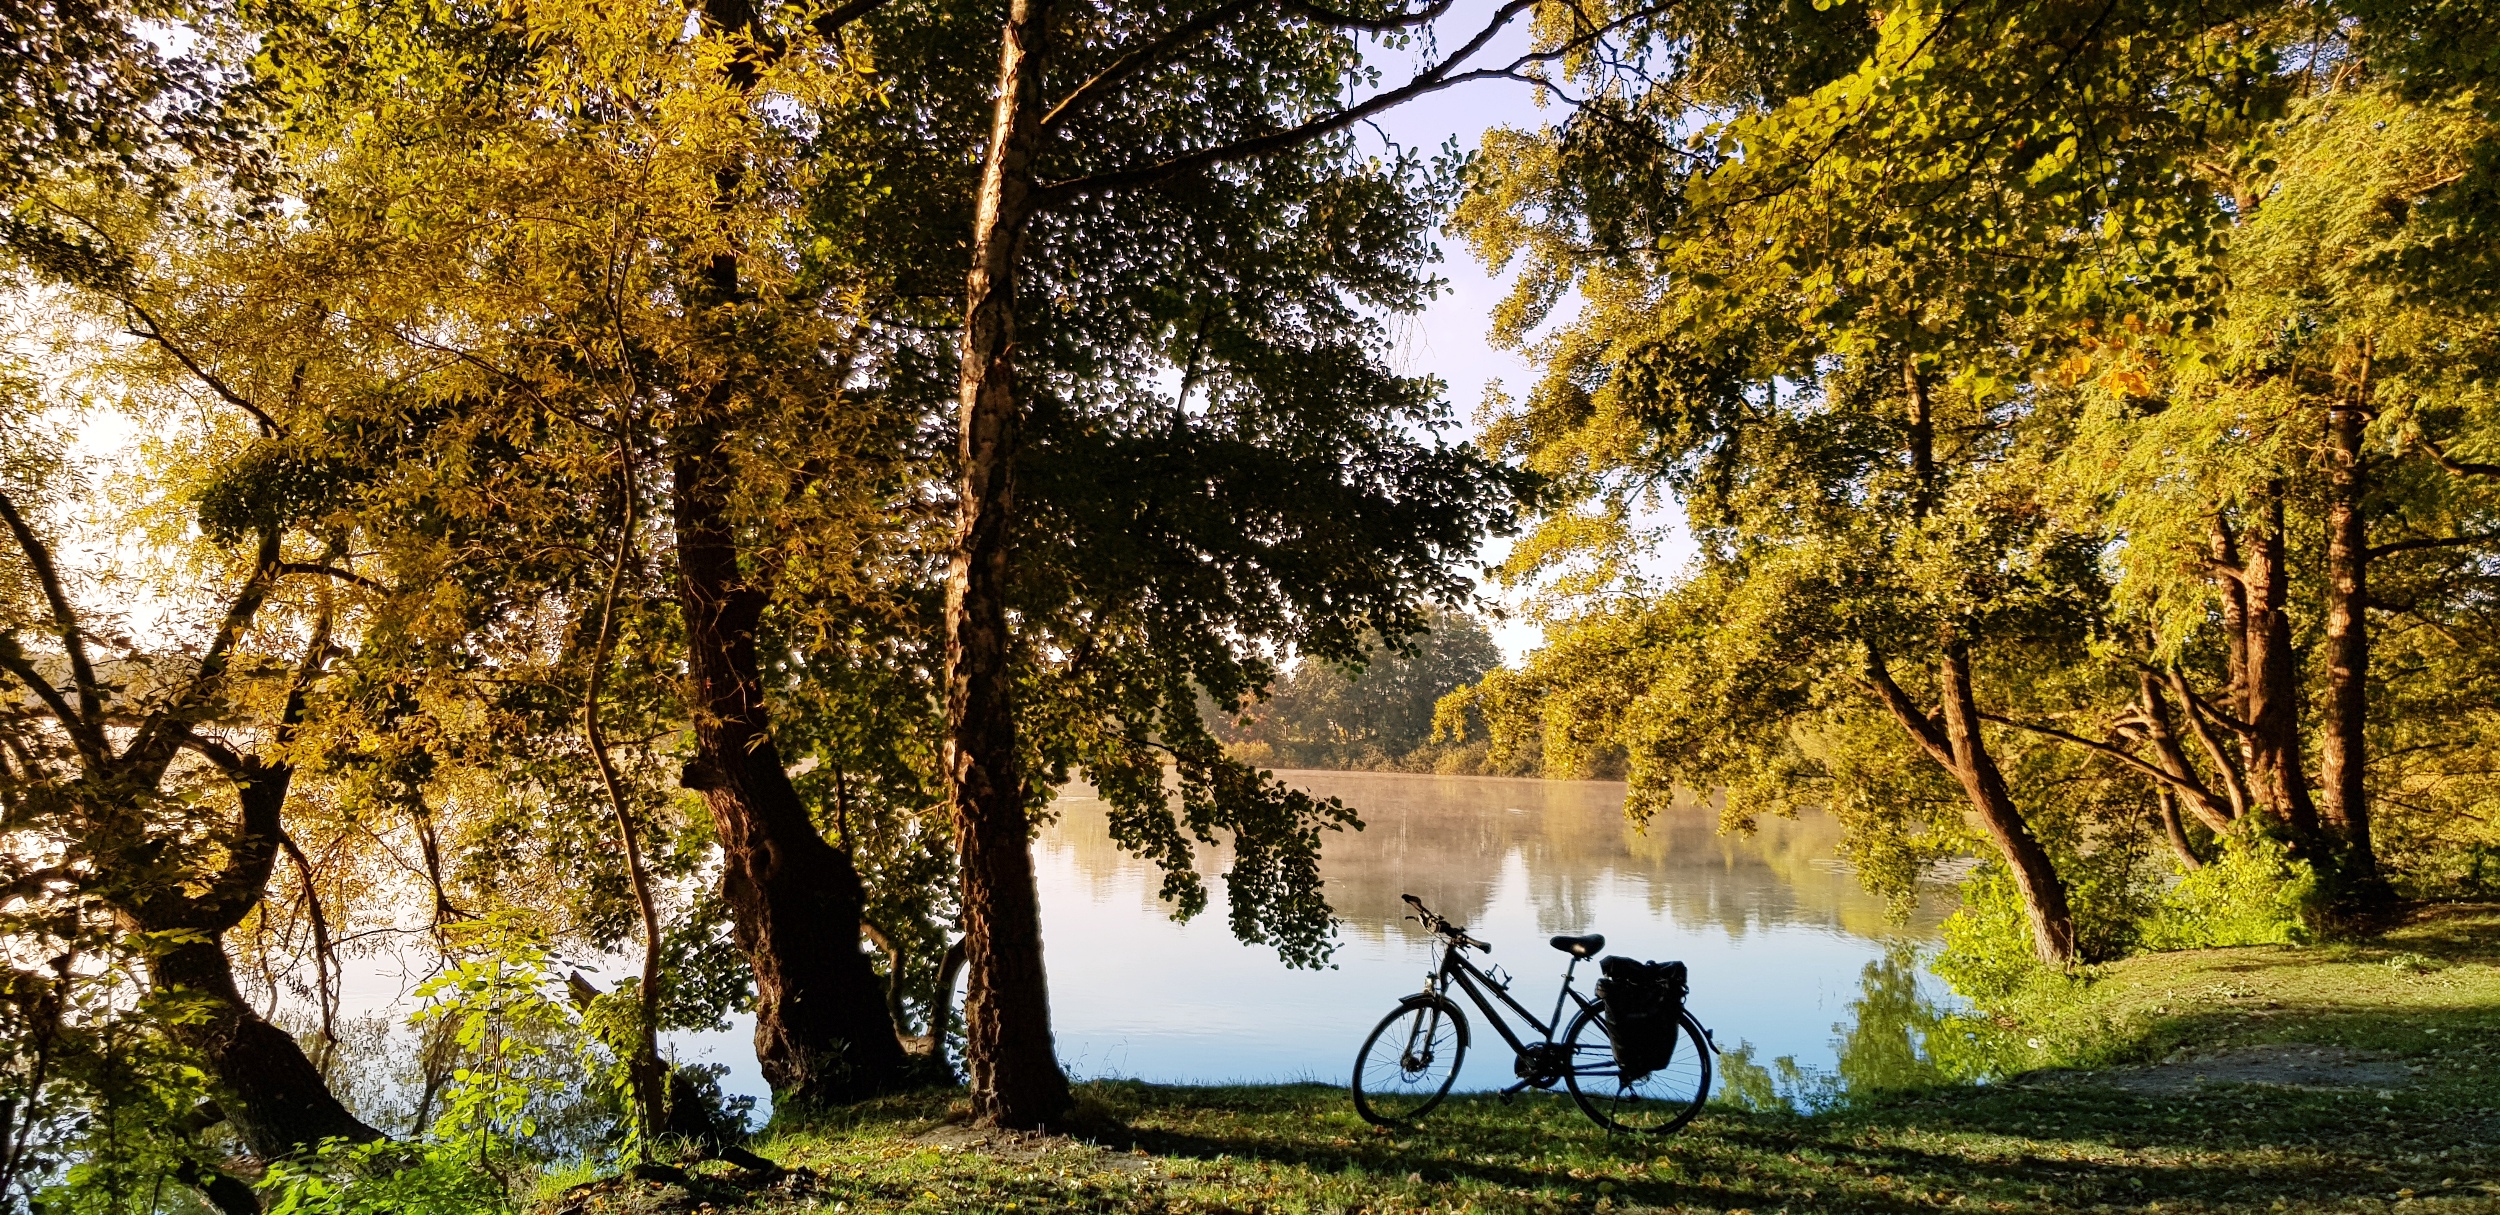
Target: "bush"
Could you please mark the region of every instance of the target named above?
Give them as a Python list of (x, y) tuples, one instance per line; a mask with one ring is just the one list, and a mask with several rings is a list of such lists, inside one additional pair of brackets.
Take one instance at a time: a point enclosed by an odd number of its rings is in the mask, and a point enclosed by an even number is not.
[(413, 1145), (385, 1141), (361, 1144), (332, 1139), (304, 1159), (271, 1161), (262, 1188), (271, 1195), (267, 1215), (480, 1215), (510, 1211), (513, 1205), (505, 1182), (478, 1158), (475, 1145), (437, 1141)]
[(1958, 993), (1983, 1006), (2006, 999), (2027, 988), (2048, 973), (2038, 960), (2020, 890), (2003, 866), (1991, 862), (1978, 867), (1961, 886), (1961, 906), (1943, 924), (1944, 946), (1931, 968)]
[(2320, 897), (2319, 877), (2307, 862), (2294, 859), (2280, 842), (2260, 836), (2250, 839), (2226, 839), (2222, 858), (2184, 877), (2164, 895), (2140, 934), (2144, 947), (2159, 951), (2267, 944), (2298, 944), (2310, 939), (2308, 922)]

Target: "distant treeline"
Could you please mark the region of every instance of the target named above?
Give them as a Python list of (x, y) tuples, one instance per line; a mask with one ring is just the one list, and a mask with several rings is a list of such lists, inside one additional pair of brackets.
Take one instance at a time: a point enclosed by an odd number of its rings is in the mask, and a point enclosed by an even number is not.
[[(1277, 680), (1269, 697), (1230, 715), (1211, 702), (1204, 705), (1209, 725), (1235, 759), (1263, 767), (1387, 771), (1473, 775), (1548, 776), (1587, 779), (1621, 779), (1623, 768), (1620, 748), (1604, 748), (1561, 771), (1546, 771), (1543, 749), (1530, 745), (1492, 758), (1480, 720), (1454, 742), (1449, 720), (1436, 738), (1436, 708), (1450, 692), (1474, 686), (1501, 666), (1502, 654), (1482, 620), (1467, 613), (1442, 610), (1430, 613), (1430, 630), (1411, 639), (1410, 648), (1382, 646), (1376, 636), (1369, 639), (1368, 660), (1360, 668), (1307, 657)], [(1450, 712), (1475, 716), (1475, 709), (1453, 705)]]

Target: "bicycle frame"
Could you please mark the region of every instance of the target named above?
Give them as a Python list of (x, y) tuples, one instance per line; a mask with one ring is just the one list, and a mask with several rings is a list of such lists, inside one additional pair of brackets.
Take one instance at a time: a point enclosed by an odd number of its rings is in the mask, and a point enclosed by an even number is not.
[[(1573, 984), (1579, 957), (1570, 958), (1550, 1021), (1541, 1020), (1509, 994), (1506, 984), (1497, 982), (1463, 956), (1463, 946), (1448, 943), (1443, 949), (1443, 960), (1427, 983), (1426, 993), (1445, 998), (1448, 985), (1454, 980), (1516, 1054), (1525, 1055), (1535, 1047), (1556, 1045), (1555, 1035), (1565, 1027), (1563, 1013), (1566, 999), (1582, 1010), (1594, 1003), (1579, 994)], [(1541, 1035), (1541, 1040), (1533, 1044), (1521, 1040), (1485, 993), (1489, 992)]]

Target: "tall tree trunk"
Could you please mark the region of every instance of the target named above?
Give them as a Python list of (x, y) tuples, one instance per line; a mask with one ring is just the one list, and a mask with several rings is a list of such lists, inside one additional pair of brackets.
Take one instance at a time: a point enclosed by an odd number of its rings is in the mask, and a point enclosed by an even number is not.
[(2358, 408), (2335, 408), (2327, 416), (2328, 499), (2326, 517), (2327, 558), (2325, 636), (2330, 668), (2330, 691), (2322, 760), (2325, 819), (2341, 846), (2336, 868), (2337, 885), (2348, 895), (2373, 900), (2386, 892), (2374, 855), (2366, 783), (2366, 732), (2369, 643), (2367, 620), (2367, 522), (2362, 503), (2367, 490), (2363, 443), (2366, 414)]
[(358, 1120), (332, 1092), (293, 1036), (264, 1020), (240, 993), (219, 934), (204, 934), (183, 941), (150, 962), (151, 986), (160, 993), (179, 993), (191, 1001), (196, 1016), (175, 1021), (170, 1030), (178, 1042), (199, 1053), (214, 1083), (219, 1108), (249, 1150), (262, 1158), (280, 1158), (307, 1150), (332, 1137), (364, 1142), (382, 1138), (382, 1134)]
[(2249, 667), (2246, 723), (2251, 776), (2258, 799), (2290, 830), (2293, 848), (2314, 856), (2318, 837), (2318, 819), (2304, 767), (2299, 717), (2300, 679), (2290, 631), (2282, 496), (2276, 486), (2267, 501), (2267, 520), (2244, 536), (2247, 644)]
[(768, 596), (742, 573), (726, 495), (731, 475), (719, 419), (687, 418), (672, 432), (674, 515), (697, 758), (687, 766), (684, 783), (703, 792), (724, 857), (723, 889), (737, 940), (750, 962), (756, 987), (755, 1048), (762, 1073), (780, 1101), (801, 1105), (839, 1103), (893, 1089), (906, 1079), (906, 1060), (884, 1004), (882, 986), (860, 944), (864, 885), (849, 856), (822, 839), (790, 781), (771, 735), (758, 662), (757, 630)]
[(1010, 527), (1021, 416), (1014, 379), (1017, 250), (1035, 206), (1033, 160), (1038, 144), (1050, 0), (1013, 0), (1004, 33), (992, 131), (977, 198), (959, 385), (961, 482), (956, 546), (949, 572), (946, 611), (946, 775), (963, 876), (962, 907), (968, 978), (965, 1018), (965, 1060), (977, 1119), (1012, 1128), (1039, 1126), (1066, 1110), (1072, 1097), (1055, 1056), (1012, 690), (1008, 609)]
[(2220, 701), (2242, 722), (2249, 720), (2251, 685), (2249, 674), (2248, 591), (2236, 533), (2227, 520), (2218, 513), (2211, 519), (2210, 554), (2216, 570), (2225, 647), (2228, 685)]
[(2021, 815), (1980, 732), (1981, 723), (1972, 689), (1967, 646), (1956, 638), (1945, 645), (1939, 672), (1943, 725), (1956, 776), (2006, 862), (2023, 897), (2038, 956), (2045, 965), (2060, 969), (2076, 960), (2075, 932), (2067, 893), (2046, 852)]
[[(771, 735), (758, 664), (756, 631), (770, 595), (742, 569), (729, 497), (735, 474), (728, 452), (741, 363), (734, 326), (719, 334), (731, 368), (677, 423), (669, 437), (673, 470), (672, 496), (697, 752), (683, 783), (704, 793), (724, 855), (723, 887), (737, 940), (749, 958), (757, 991), (755, 1041), (760, 1070), (780, 1100), (803, 1105), (836, 1104), (900, 1087), (909, 1076), (897, 1029), (884, 1010), (883, 988), (861, 944), (865, 888), (849, 854), (825, 842), (793, 788)], [(725, 83), (742, 92), (753, 89), (779, 42), (763, 28), (762, 9), (746, 0), (703, 0), (699, 10), (711, 28), (754, 40), (720, 66)], [(699, 307), (726, 314), (740, 302), (740, 253), (734, 248), (713, 254), (696, 279)], [(744, 178), (742, 167), (716, 171), (716, 193), (725, 206)]]

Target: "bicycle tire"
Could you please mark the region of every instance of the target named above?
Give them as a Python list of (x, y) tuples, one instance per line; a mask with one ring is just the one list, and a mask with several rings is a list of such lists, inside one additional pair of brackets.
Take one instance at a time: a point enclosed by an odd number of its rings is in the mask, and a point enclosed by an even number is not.
[[(1619, 1076), (1603, 1026), (1603, 1001), (1590, 1004), (1576, 1017), (1564, 1039), (1571, 1065), (1563, 1077), (1575, 1101), (1591, 1120), (1610, 1130), (1658, 1136), (1674, 1133), (1690, 1122), (1706, 1102), (1712, 1080), (1712, 1048), (1705, 1030), (1687, 1009), (1680, 1012), (1678, 1040), (1667, 1064), (1626, 1083)], [(1613, 1082), (1612, 1091), (1598, 1086), (1583, 1087), (1583, 1078)]]
[[(1350, 1090), (1358, 1114), (1373, 1125), (1398, 1126), (1416, 1122), (1441, 1102), (1455, 1081), (1468, 1044), (1467, 1020), (1454, 1003), (1437, 997), (1414, 997), (1383, 1018), (1365, 1040), (1357, 1058)], [(1393, 1052), (1376, 1061), (1374, 1052), (1388, 1040)], [(1419, 1057), (1412, 1050), (1419, 1037), (1425, 1046)], [(1447, 1072), (1435, 1070), (1446, 1053)]]

